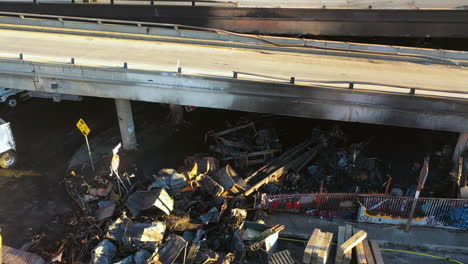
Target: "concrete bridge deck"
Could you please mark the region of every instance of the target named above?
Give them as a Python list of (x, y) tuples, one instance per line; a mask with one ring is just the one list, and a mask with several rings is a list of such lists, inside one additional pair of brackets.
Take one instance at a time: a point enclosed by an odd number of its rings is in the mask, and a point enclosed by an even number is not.
[(464, 52), (431, 50), (319, 41), (311, 42), (294, 39), (255, 37), (224, 32), (205, 31), (140, 24), (114, 25), (118, 22), (99, 20), (99, 24), (64, 18), (51, 20), (0, 16), (0, 58), (0, 87), (79, 95), (116, 98), (291, 115), (347, 121), (394, 125), (454, 131), (467, 131), (468, 127), (468, 72), (467, 68), (468, 54)]
[[(453, 38), (468, 38), (468, 9), (464, 8), (463, 1), (450, 1), (434, 5), (434, 1), (427, 0), (421, 5), (421, 1), (410, 1), (423, 8), (438, 6), (438, 9), (428, 8), (424, 9), (386, 9), (361, 7), (354, 2), (353, 9), (343, 7), (348, 1), (328, 1), (338, 7), (316, 8), (296, 8), (295, 1), (270, 1), (284, 7), (285, 2), (292, 5), (287, 8), (269, 7), (263, 7), (264, 1), (256, 2), (240, 1), (248, 6), (213, 6), (213, 3), (195, 3), (197, 6), (160, 5), (167, 1), (151, 1), (154, 5), (149, 5), (150, 1), (140, 2), (136, 1), (132, 4), (118, 2), (112, 5), (106, 0), (102, 4), (62, 3), (45, 3), (39, 0), (37, 4), (22, 2), (0, 2), (0, 11), (9, 12), (17, 12), (80, 17), (125, 20), (135, 20), (148, 22), (169, 23), (216, 28), (243, 33), (278, 34), (300, 35), (307, 34), (325, 36), (382, 37)], [(385, 1), (387, 8), (392, 5), (397, 8), (403, 1)], [(327, 2), (325, 1), (306, 1), (310, 3)], [(358, 1), (363, 5), (370, 1)]]
[[(198, 0), (195, 5), (210, 6), (225, 6), (248, 7), (283, 7), (288, 8), (292, 7), (311, 8), (338, 8), (361, 9), (375, 8), (380, 9), (459, 9), (468, 7), (468, 0), (446, 0), (442, 1), (438, 0), (311, 0), (223, 0)], [(151, 0), (97, 0), (95, 1), (87, 1), (94, 5), (99, 4), (109, 4), (113, 2), (115, 4), (122, 4), (147, 5), (151, 4)], [(162, 0), (157, 1), (153, 1), (153, 5), (192, 5), (192, 1), (188, 0)], [(87, 3), (83, 0), (36, 0), (40, 3)], [(30, 3), (35, 0), (0, 0), (0, 2)]]

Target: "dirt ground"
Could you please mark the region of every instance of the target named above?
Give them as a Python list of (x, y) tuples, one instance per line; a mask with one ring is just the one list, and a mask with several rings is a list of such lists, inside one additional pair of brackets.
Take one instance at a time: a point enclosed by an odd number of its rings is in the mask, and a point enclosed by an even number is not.
[[(63, 223), (64, 217), (76, 209), (66, 192), (63, 183), (64, 174), (70, 174), (69, 163), (74, 153), (85, 147), (84, 139), (74, 125), (79, 118), (84, 118), (91, 128), (90, 143), (93, 150), (112, 152), (112, 148), (119, 143), (119, 133), (114, 101), (106, 99), (87, 98), (82, 102), (68, 102), (54, 103), (49, 100), (35, 99), (24, 102), (13, 110), (0, 105), (0, 117), (10, 122), (17, 145), (19, 163), (15, 169), (0, 169), (0, 223), (4, 244), (15, 247), (20, 247), (31, 239), (32, 235), (46, 234), (41, 244), (55, 241), (63, 237), (63, 233), (66, 229), (66, 223)], [(229, 117), (224, 112), (212, 115), (218, 122), (203, 118), (203, 111), (187, 116), (200, 120), (193, 125), (188, 124), (181, 127), (173, 127), (167, 124), (168, 108), (158, 104), (134, 103), (133, 108), (135, 121), (141, 149), (136, 154), (136, 165), (142, 172), (142, 177), (151, 176), (156, 168), (179, 166), (185, 156), (202, 150), (203, 136), (209, 128), (222, 128), (225, 124), (219, 116)], [(101, 144), (104, 137), (106, 144)], [(83, 161), (88, 162), (87, 155)]]
[(0, 170), (0, 225), (5, 244), (10, 246), (19, 247), (30, 239), (31, 235), (38, 234), (45, 232), (46, 240), (53, 241), (61, 236), (65, 226), (60, 222), (60, 216), (71, 212), (73, 208), (61, 183), (69, 159), (72, 154), (83, 142), (83, 137), (76, 131), (75, 124), (80, 117), (87, 119), (93, 125), (105, 127), (113, 125), (115, 119), (112, 101), (100, 100), (86, 100), (86, 103), (76, 102), (54, 103), (49, 100), (34, 99), (23, 103), (13, 110), (2, 106), (0, 116), (10, 122), (16, 141), (19, 160), (19, 165), (15, 169)]
[[(84, 138), (76, 129), (75, 124), (79, 118), (84, 118), (92, 130), (90, 137), (91, 146), (97, 152), (108, 155), (113, 147), (119, 142), (119, 134), (114, 102), (108, 99), (87, 98), (82, 102), (68, 102), (54, 103), (49, 100), (32, 99), (13, 109), (0, 106), (0, 117), (10, 122), (17, 144), (19, 163), (16, 169), (0, 170), (0, 226), (5, 245), (20, 247), (34, 235), (46, 234), (41, 244), (51, 243), (61, 238), (66, 229), (65, 217), (77, 209), (66, 193), (63, 183), (63, 176), (70, 173), (69, 163), (74, 154), (84, 150)], [(188, 124), (176, 127), (169, 125), (167, 121), (168, 108), (158, 104), (133, 102), (133, 108), (137, 134), (140, 145), (134, 159), (142, 177), (149, 177), (157, 170), (163, 168), (177, 168), (186, 156), (205, 151), (204, 136), (210, 130), (221, 130), (247, 113), (217, 110), (199, 109), (185, 115)], [(456, 140), (456, 133), (438, 132), (348, 123), (343, 125), (345, 132), (352, 134), (352, 140), (358, 141), (371, 136), (376, 136), (376, 140), (371, 151), (394, 161), (395, 174), (404, 174), (413, 162), (422, 158), (425, 153), (436, 150), (444, 144), (454, 144)], [(296, 144), (309, 134), (312, 128), (317, 126), (332, 127), (335, 122), (296, 118), (284, 118), (273, 117), (265, 118), (278, 128), (280, 139), (285, 146)], [(81, 161), (87, 162), (86, 155)]]

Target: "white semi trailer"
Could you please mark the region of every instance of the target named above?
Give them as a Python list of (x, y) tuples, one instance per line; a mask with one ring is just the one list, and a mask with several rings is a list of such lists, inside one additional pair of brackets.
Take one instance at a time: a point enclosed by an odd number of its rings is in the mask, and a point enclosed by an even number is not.
[(51, 99), (55, 102), (59, 102), (62, 100), (81, 101), (83, 97), (72, 95), (59, 94), (40, 92), (30, 91), (26, 91), (17, 89), (0, 88), (0, 103), (3, 103), (10, 107), (16, 107), (20, 101), (26, 100), (32, 98), (47, 98)]

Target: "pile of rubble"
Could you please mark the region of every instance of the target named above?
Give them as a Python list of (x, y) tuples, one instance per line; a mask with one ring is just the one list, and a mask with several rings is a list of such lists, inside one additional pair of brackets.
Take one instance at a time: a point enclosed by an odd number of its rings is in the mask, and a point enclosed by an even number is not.
[(80, 207), (84, 214), (72, 218), (68, 224), (74, 228), (66, 240), (68, 244), (80, 251), (69, 250), (68, 262), (84, 262), (89, 260), (91, 264), (196, 263), (239, 263), (251, 260), (255, 263), (267, 263), (270, 256), (274, 253), (279, 233), (284, 227), (264, 225), (261, 218), (265, 215), (259, 208), (263, 193), (309, 193), (326, 188), (330, 191), (367, 192), (388, 191), (391, 178), (380, 160), (367, 158), (364, 150), (369, 142), (348, 145), (342, 132), (338, 129), (327, 131), (314, 130), (311, 138), (283, 152), (276, 131), (269, 129), (258, 130), (250, 123), (210, 135), (213, 144), (209, 147), (211, 154), (197, 154), (186, 158), (182, 167), (178, 169), (163, 169), (148, 182), (142, 181), (135, 176), (137, 172), (127, 172), (121, 175), (116, 172), (95, 178), (91, 185), (84, 178), (74, 174), (66, 179), (67, 190)]
[[(245, 182), (253, 182), (253, 177), (244, 180), (228, 165), (220, 166), (219, 161), (214, 158), (201, 155), (196, 155), (186, 158), (184, 167), (178, 170), (170, 169), (162, 169), (151, 184), (143, 185), (133, 184), (131, 178), (117, 175), (100, 178), (103, 188), (91, 188), (85, 184), (78, 186), (87, 189), (78, 200), (84, 212), (94, 212), (95, 218), (90, 220), (93, 226), (105, 226), (101, 233), (94, 234), (94, 238), (98, 237), (99, 242), (92, 251), (90, 263), (103, 264), (118, 262), (122, 264), (141, 263), (238, 263), (250, 258), (268, 260), (268, 255), (272, 253), (282, 226), (269, 227), (260, 223), (246, 221), (255, 217), (249, 212), (255, 205), (254, 191), (263, 183), (260, 179), (251, 186)], [(267, 179), (273, 175), (279, 176), (278, 169), (292, 166), (278, 160), (255, 174), (263, 174)], [(298, 148), (288, 153), (288, 160), (294, 161), (293, 157), (300, 158), (302, 164), (304, 153), (300, 154), (299, 149), (305, 148)], [(88, 238), (80, 241), (88, 244)], [(70, 179), (67, 184), (73, 184)]]
[[(267, 179), (280, 176), (277, 171), (282, 167), (288, 166), (286, 162), (278, 160), (260, 170), (248, 179), (241, 178), (229, 165), (221, 166), (217, 159), (199, 154), (186, 158), (184, 167), (177, 170), (171, 169), (161, 169), (152, 182), (146, 183), (138, 182), (132, 173), (106, 175), (97, 177), (89, 185), (83, 176), (74, 173), (66, 179), (67, 190), (79, 206), (84, 214), (71, 219), (69, 223), (73, 230), (67, 239), (72, 248), (79, 248), (78, 252), (72, 251), (69, 262), (83, 262), (90, 258), (90, 263), (103, 264), (119, 262), (123, 264), (140, 263), (238, 263), (250, 258), (268, 260), (268, 255), (275, 251), (275, 246), (281, 226), (271, 227), (259, 223), (247, 221), (254, 218), (255, 208), (255, 190), (268, 181), (261, 179), (260, 175)], [(301, 154), (297, 150), (284, 160), (293, 161)]]
[[(121, 175), (116, 171), (110, 175), (100, 176), (88, 181), (83, 177), (74, 173), (66, 179), (67, 190), (79, 206), (83, 213), (71, 219), (69, 223), (72, 230), (67, 239), (72, 246), (80, 248), (78, 252), (73, 252), (70, 262), (82, 262), (90, 258), (90, 263), (103, 264), (118, 262), (122, 264), (141, 263), (240, 263), (253, 258), (255, 263), (267, 262), (268, 258), (275, 250), (278, 233), (285, 227), (281, 226), (265, 226), (260, 219), (262, 215), (258, 209), (261, 199), (259, 191), (266, 192), (274, 192), (278, 188), (280, 179), (290, 182), (297, 178), (296, 172), (301, 171), (313, 159), (318, 155), (320, 149), (324, 147), (325, 142), (309, 139), (283, 153), (273, 130), (261, 130), (257, 133), (251, 124), (225, 132), (213, 134), (216, 144), (211, 146), (214, 157), (202, 154), (197, 154), (186, 158), (183, 167), (176, 169), (163, 169), (149, 182), (143, 182), (133, 173), (127, 172)], [(246, 172), (240, 175), (227, 162), (238, 164)], [(255, 132), (251, 134), (236, 133), (247, 128)], [(261, 163), (257, 158), (249, 159), (263, 155)], [(247, 156), (247, 162), (238, 162)], [(252, 172), (252, 166), (261, 166)]]
[(220, 132), (208, 134), (214, 143), (213, 145), (210, 145), (210, 150), (214, 156), (223, 161), (233, 163), (233, 166), (239, 169), (244, 169), (254, 165), (264, 164), (270, 160), (276, 155), (281, 152), (281, 145), (277, 134), (274, 129), (268, 129), (264, 128), (257, 131), (257, 129), (254, 123), (251, 122), (244, 125), (237, 126)]

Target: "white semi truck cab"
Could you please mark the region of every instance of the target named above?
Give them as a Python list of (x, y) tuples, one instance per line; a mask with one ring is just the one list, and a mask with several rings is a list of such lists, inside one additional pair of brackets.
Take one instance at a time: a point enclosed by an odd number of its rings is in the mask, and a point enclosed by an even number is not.
[(4, 120), (0, 118), (0, 167), (6, 169), (13, 167), (16, 164), (17, 160), (16, 146), (12, 131), (9, 123), (5, 122)]
[(14, 107), (17, 106), (18, 103), (21, 95), (23, 91), (15, 89), (0, 88), (0, 103), (4, 103), (10, 107)]

